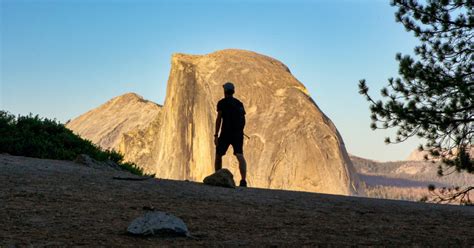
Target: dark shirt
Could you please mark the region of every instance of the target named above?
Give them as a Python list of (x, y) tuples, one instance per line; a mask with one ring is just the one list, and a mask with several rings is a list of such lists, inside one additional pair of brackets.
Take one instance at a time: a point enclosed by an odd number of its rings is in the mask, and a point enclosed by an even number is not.
[(220, 100), (217, 105), (217, 111), (222, 111), (222, 125), (221, 136), (226, 136), (243, 135), (243, 130), (245, 123), (245, 110), (243, 104), (237, 99), (233, 97), (227, 97)]

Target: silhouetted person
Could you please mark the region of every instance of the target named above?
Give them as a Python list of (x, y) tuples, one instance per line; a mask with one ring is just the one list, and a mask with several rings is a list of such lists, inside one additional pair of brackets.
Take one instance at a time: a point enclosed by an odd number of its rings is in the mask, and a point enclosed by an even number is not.
[[(240, 187), (247, 187), (246, 176), (246, 161), (243, 155), (243, 146), (245, 119), (245, 110), (243, 104), (237, 99), (233, 97), (235, 91), (234, 84), (228, 82), (223, 85), (225, 97), (218, 102), (217, 107), (216, 129), (214, 137), (214, 142), (216, 146), (216, 150), (215, 169), (216, 171), (222, 168), (222, 156), (225, 155), (229, 145), (233, 146), (234, 154), (237, 158), (239, 163), (239, 168), (241, 176)], [(222, 129), (219, 136), (218, 136), (221, 125), (222, 121)]]

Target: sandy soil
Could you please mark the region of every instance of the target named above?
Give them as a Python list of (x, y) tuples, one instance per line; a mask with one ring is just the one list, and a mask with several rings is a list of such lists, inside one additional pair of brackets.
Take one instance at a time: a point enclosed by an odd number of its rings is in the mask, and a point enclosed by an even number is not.
[[(139, 181), (114, 180), (113, 176), (126, 176), (127, 172), (119, 172), (108, 168), (100, 169), (90, 168), (71, 162), (0, 155), (0, 180), (2, 184), (0, 191), (0, 247), (47, 246), (213, 246), (227, 247), (240, 246), (335, 246), (401, 246), (474, 247), (474, 207), (449, 206), (410, 202), (361, 198), (298, 192), (245, 188), (231, 189), (207, 186), (199, 183), (154, 179)], [(143, 207), (150, 207), (173, 214), (185, 220), (193, 238), (138, 237), (127, 235), (126, 228), (133, 219), (144, 213)]]

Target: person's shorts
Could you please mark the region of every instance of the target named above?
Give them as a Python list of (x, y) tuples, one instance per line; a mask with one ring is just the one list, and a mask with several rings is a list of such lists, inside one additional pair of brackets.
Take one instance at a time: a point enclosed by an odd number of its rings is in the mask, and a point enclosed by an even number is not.
[(222, 156), (226, 154), (229, 145), (232, 145), (234, 151), (234, 155), (239, 154), (243, 154), (243, 140), (244, 136), (243, 135), (240, 135), (236, 136), (220, 136), (218, 139), (218, 143), (216, 148), (216, 152), (217, 154)]

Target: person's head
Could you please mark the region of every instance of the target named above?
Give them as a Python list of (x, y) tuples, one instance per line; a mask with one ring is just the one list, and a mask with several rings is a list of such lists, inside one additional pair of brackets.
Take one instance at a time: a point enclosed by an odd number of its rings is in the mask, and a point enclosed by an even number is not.
[(224, 94), (226, 97), (231, 96), (234, 94), (235, 90), (235, 89), (234, 85), (230, 82), (226, 82), (223, 86), (224, 92)]

